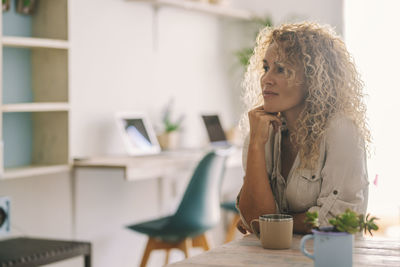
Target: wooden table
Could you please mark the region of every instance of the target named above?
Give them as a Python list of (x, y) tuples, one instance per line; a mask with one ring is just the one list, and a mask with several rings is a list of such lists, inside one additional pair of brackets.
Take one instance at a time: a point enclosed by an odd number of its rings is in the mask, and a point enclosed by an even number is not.
[[(294, 236), (291, 249), (281, 250), (273, 250), (263, 249), (258, 239), (253, 235), (248, 235), (239, 240), (234, 241), (211, 250), (183, 261), (168, 265), (172, 267), (186, 266), (190, 267), (201, 266), (291, 266), (313, 266), (313, 261), (302, 254), (299, 249), (300, 240), (302, 236), (298, 235)], [(353, 266), (400, 266), (400, 240), (386, 240), (375, 238), (369, 240), (365, 239), (363, 240), (359, 239), (355, 241), (355, 245), (353, 259)], [(307, 241), (307, 250), (312, 251), (313, 241)]]

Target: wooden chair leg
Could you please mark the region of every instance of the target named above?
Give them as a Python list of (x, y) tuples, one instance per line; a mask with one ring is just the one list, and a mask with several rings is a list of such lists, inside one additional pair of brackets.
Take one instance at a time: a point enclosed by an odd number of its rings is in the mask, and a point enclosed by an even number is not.
[(189, 251), (192, 247), (192, 240), (191, 238), (187, 238), (181, 242), (179, 247), (184, 253), (185, 254), (185, 258), (189, 258)]
[(165, 265), (168, 265), (169, 259), (169, 255), (170, 249), (166, 249), (166, 256), (165, 261)]
[(233, 240), (235, 236), (236, 230), (236, 226), (239, 220), (240, 220), (240, 216), (237, 214), (235, 214), (234, 218), (232, 220), (227, 232), (225, 243), (227, 243)]
[(156, 241), (152, 238), (149, 238), (143, 255), (142, 257), (142, 261), (141, 262), (140, 267), (145, 267), (146, 265), (151, 252), (154, 248), (154, 241)]
[(193, 239), (193, 247), (201, 247), (206, 251), (210, 249), (210, 247), (209, 242), (205, 233), (201, 235), (200, 235)]

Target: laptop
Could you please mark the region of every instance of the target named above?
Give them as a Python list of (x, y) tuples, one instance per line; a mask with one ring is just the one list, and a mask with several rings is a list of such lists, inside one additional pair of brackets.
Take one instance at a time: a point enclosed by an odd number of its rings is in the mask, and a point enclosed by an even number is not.
[(132, 112), (118, 112), (115, 116), (118, 128), (125, 145), (126, 150), (129, 155), (136, 156), (141, 155), (156, 154), (160, 153), (161, 149), (157, 139), (153, 128), (149, 120), (146, 115), (142, 113)]
[(223, 129), (218, 115), (217, 114), (214, 114), (210, 115), (202, 115), (202, 117), (205, 127), (207, 131), (210, 143), (211, 146), (217, 148), (227, 148), (232, 147), (232, 145), (227, 139), (225, 133)]

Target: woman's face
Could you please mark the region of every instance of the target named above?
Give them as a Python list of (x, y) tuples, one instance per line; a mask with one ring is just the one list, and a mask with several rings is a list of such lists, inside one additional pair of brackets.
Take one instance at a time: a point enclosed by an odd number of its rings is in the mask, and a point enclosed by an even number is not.
[(284, 114), (290, 112), (300, 113), (304, 107), (306, 89), (304, 85), (304, 71), (299, 67), (294, 67), (296, 74), (294, 80), (290, 81), (288, 79), (285, 75), (285, 67), (282, 63), (278, 61), (278, 55), (276, 43), (272, 43), (267, 50), (263, 62), (264, 73), (261, 77), (260, 81), (264, 103), (264, 110), (267, 112), (274, 113), (281, 112)]

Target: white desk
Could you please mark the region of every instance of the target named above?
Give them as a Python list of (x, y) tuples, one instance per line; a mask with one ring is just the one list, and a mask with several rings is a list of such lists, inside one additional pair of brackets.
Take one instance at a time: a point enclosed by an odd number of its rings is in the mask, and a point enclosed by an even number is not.
[[(172, 174), (176, 172), (184, 172), (192, 170), (199, 161), (205, 154), (207, 150), (194, 149), (192, 150), (180, 150), (160, 153), (155, 155), (137, 156), (102, 156), (84, 159), (74, 160), (74, 168), (113, 168), (122, 169), (124, 172), (124, 178), (130, 181), (134, 180), (151, 179), (158, 178)], [(241, 166), (241, 148), (235, 148), (229, 157), (227, 163), (227, 168), (236, 167)]]

